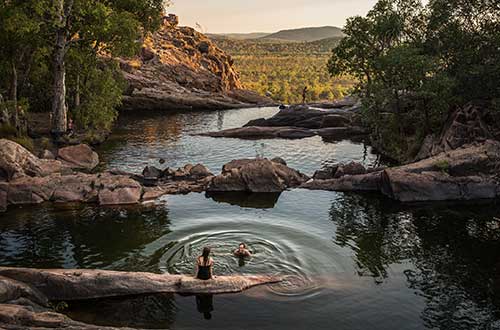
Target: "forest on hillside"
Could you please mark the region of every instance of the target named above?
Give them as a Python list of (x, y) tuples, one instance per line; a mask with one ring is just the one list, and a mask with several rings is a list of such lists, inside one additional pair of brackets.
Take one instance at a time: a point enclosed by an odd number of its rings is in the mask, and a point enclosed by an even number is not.
[(332, 49), (340, 42), (341, 38), (332, 38), (311, 42), (296, 42), (257, 39), (245, 40), (239, 40), (228, 38), (213, 38), (217, 45), (232, 56), (245, 88), (255, 91), (263, 95), (270, 95), (274, 100), (288, 104), (302, 102), (302, 88), (308, 87), (307, 101), (329, 100), (341, 97), (348, 93), (354, 84), (354, 80), (348, 75), (332, 78), (328, 72), (327, 65)]

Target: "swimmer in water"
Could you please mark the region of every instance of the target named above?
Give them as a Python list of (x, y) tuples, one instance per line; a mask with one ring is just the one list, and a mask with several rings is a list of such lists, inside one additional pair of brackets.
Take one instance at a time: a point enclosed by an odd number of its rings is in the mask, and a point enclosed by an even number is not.
[(251, 253), (247, 248), (247, 247), (245, 243), (241, 243), (238, 248), (233, 252), (235, 256), (242, 258), (249, 257), (251, 257), (252, 254)]

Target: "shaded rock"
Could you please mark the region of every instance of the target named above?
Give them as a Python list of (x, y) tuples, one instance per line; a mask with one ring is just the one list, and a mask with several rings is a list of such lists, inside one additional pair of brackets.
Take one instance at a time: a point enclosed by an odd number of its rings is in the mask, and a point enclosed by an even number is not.
[(142, 173), (143, 177), (147, 179), (157, 179), (163, 176), (163, 171), (153, 166), (148, 166), (146, 167), (145, 167)]
[(89, 146), (84, 144), (80, 144), (80, 145), (65, 147), (58, 150), (57, 158), (63, 161), (68, 164), (73, 168), (77, 169), (90, 170), (94, 169), (99, 163), (99, 157), (97, 153), (92, 150)]
[(491, 117), (488, 109), (471, 103), (463, 107), (458, 109), (450, 115), (439, 136), (430, 135), (426, 137), (418, 154), (414, 160), (419, 160), (434, 156), (440, 153), (454, 150), (465, 145), (471, 144), (475, 142), (482, 142), (488, 139), (493, 139), (497, 128), (493, 126), (494, 121)]
[(0, 276), (0, 304), (9, 303), (18, 300), (22, 298), (28, 300), (33, 303), (39, 306), (43, 306), (47, 307), (49, 302), (46, 296), (41, 293), (37, 289), (33, 288), (26, 284), (6, 277)]
[(355, 126), (350, 127), (345, 127), (327, 128), (323, 128), (316, 131), (317, 135), (321, 136), (321, 137), (334, 140), (353, 139), (366, 136), (369, 134), (368, 130), (361, 127)]
[(283, 129), (278, 131), (277, 133), (277, 137), (287, 139), (301, 139), (315, 136), (317, 134), (313, 131), (308, 129), (296, 128), (291, 128), (287, 129)]
[(337, 171), (339, 167), (339, 165), (332, 165), (334, 166), (329, 166), (315, 172), (313, 176), (313, 179), (316, 180), (327, 180), (334, 179), (335, 174)]
[(492, 199), (498, 197), (498, 184), (491, 179), (478, 176), (455, 177), (443, 172), (431, 172), (413, 173), (402, 170), (385, 170), (382, 176), (382, 193), (391, 198), (403, 202), (435, 201), (458, 200)]
[(340, 191), (345, 192), (373, 192), (380, 191), (381, 181), (381, 172), (375, 172), (375, 173), (356, 175), (350, 175), (335, 179), (320, 180), (316, 179), (308, 182), (300, 186), (300, 188), (314, 190)]
[(350, 119), (340, 115), (333, 114), (331, 115), (327, 115), (323, 117), (322, 122), (320, 128), (327, 128), (344, 127), (352, 125)]
[(189, 174), (192, 179), (197, 180), (213, 176), (213, 175), (207, 167), (201, 164), (197, 164), (190, 169)]
[(400, 169), (407, 172), (418, 173), (433, 171), (443, 171), (453, 176), (473, 176), (480, 173), (484, 175), (495, 175), (499, 173), (500, 165), (500, 142), (491, 140), (488, 140), (483, 143), (477, 143), (446, 152), (441, 153), (433, 157), (399, 167)]
[(171, 27), (177, 27), (179, 23), (179, 19), (177, 15), (173, 14), (170, 14), (163, 17), (163, 24), (168, 26)]
[(208, 54), (210, 50), (210, 42), (206, 41), (202, 41), (198, 46), (198, 50), (203, 54)]
[(287, 162), (282, 158), (280, 157), (276, 157), (272, 159), (271, 158), (271, 162), (272, 162), (284, 165), (285, 166), (287, 166)]
[(274, 276), (218, 276), (214, 279), (207, 281), (199, 280), (191, 276), (181, 275), (123, 272), (100, 270), (48, 270), (21, 268), (6, 268), (0, 267), (0, 276), (21, 282), (43, 293), (49, 300), (62, 301), (68, 301), (147, 294), (162, 293), (178, 293), (189, 294), (206, 293), (215, 294), (239, 292), (257, 285), (280, 282), (283, 278)]
[(289, 188), (296, 187), (307, 181), (307, 177), (299, 172), (279, 163), (272, 162), (267, 159), (244, 159), (240, 160), (235, 160), (223, 166), (222, 174), (213, 178), (207, 190), (211, 192), (218, 192), (241, 191), (266, 193), (277, 192), (281, 192)]
[(366, 168), (361, 164), (356, 162), (352, 162), (344, 165), (340, 165), (335, 173), (334, 178), (338, 178), (342, 177), (346, 175), (357, 175), (366, 174), (367, 172)]
[(55, 160), (56, 158), (54, 154), (49, 150), (45, 149), (46, 150), (43, 150), (40, 156), (41, 159)]
[[(117, 330), (118, 328), (102, 326), (96, 326), (74, 321), (65, 315), (48, 310), (42, 311), (35, 311), (31, 307), (9, 304), (0, 304), (0, 327), (3, 329), (24, 330), (31, 329), (35, 330), (48, 329), (88, 330)], [(131, 328), (119, 328), (125, 330)]]
[(396, 200), (404, 202), (431, 201), (458, 200), (490, 199), (499, 197), (499, 179), (498, 175), (500, 166), (500, 142), (488, 140), (483, 143), (477, 143), (454, 150), (411, 164), (395, 168), (386, 169), (382, 177), (382, 193)]

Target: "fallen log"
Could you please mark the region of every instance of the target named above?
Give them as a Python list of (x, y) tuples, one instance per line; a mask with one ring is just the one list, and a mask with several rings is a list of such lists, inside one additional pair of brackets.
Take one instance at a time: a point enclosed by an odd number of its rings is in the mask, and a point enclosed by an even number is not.
[(56, 300), (67, 301), (104, 298), (145, 294), (166, 293), (195, 294), (209, 294), (236, 293), (260, 285), (280, 282), (283, 278), (275, 276), (260, 275), (250, 276), (218, 276), (211, 280), (205, 281), (196, 279), (188, 275), (157, 274), (150, 273), (109, 271), (103, 270), (63, 270), (59, 269), (49, 270), (21, 268), (12, 268), (0, 267), (0, 276), (24, 283), (42, 293), (50, 300)]

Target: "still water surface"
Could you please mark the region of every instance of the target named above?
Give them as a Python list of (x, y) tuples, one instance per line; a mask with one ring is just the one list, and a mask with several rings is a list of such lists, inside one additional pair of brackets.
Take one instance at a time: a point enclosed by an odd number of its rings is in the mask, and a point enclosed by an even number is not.
[[(102, 208), (89, 205), (15, 208), (0, 216), (0, 265), (33, 267), (98, 268), (165, 273), (188, 273), (193, 271), (193, 261), (205, 244), (213, 248), (216, 274), (287, 274), (289, 279), (285, 283), (252, 289), (242, 294), (215, 296), (197, 296), (161, 295), (71, 303), (68, 312), (71, 317), (93, 324), (166, 329), (500, 329), (500, 219), (500, 206), (491, 203), (479, 205), (445, 204), (402, 206), (379, 196), (295, 190), (278, 195), (219, 195), (191, 194), (187, 196), (166, 196), (156, 203), (138, 207)], [(297, 141), (277, 140), (246, 141), (192, 136), (196, 133), (239, 126), (251, 119), (271, 115), (277, 110), (265, 108), (221, 112), (121, 117), (120, 128), (100, 151), (105, 167), (139, 171), (146, 165), (158, 165), (158, 159), (163, 158), (169, 166), (202, 162), (218, 173), (222, 165), (233, 158), (263, 156), (284, 158), (292, 166), (308, 174), (327, 164), (354, 160), (376, 166), (381, 160), (362, 144), (345, 141), (332, 144), (316, 137)], [(230, 251), (241, 242), (246, 242), (255, 255), (244, 263), (232, 257)]]

